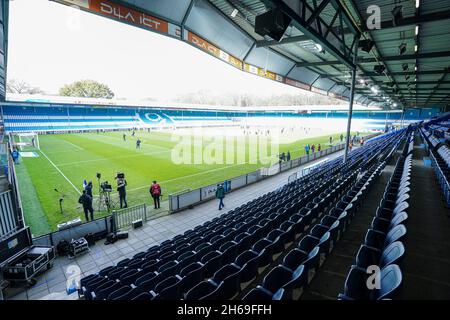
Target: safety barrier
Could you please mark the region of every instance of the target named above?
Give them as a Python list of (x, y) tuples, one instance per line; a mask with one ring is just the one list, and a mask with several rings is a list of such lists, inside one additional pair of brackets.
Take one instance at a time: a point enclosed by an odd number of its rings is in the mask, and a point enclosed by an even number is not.
[(69, 242), (73, 239), (78, 239), (90, 233), (94, 234), (104, 232), (108, 232), (114, 229), (111, 220), (111, 216), (107, 216), (102, 218), (101, 218), (65, 229), (63, 230), (52, 232), (48, 234), (33, 238), (33, 244), (37, 245), (56, 246), (60, 241), (64, 240)]
[(113, 225), (116, 231), (121, 229), (130, 227), (134, 221), (141, 220), (144, 222), (147, 221), (147, 213), (146, 204), (143, 204), (135, 206), (118, 210), (114, 210), (112, 214)]
[(0, 193), (0, 240), (4, 239), (13, 233), (17, 231), (17, 221), (15, 212), (13, 204), (12, 193), (10, 189), (8, 191)]

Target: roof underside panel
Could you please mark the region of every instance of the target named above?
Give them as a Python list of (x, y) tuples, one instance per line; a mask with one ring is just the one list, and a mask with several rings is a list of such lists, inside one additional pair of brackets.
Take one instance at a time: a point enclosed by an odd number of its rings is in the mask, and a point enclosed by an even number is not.
[[(450, 0), (422, 0), (418, 9), (415, 0), (341, 0), (334, 1), (316, 0), (195, 0), (101, 0), (110, 3), (127, 5), (137, 10), (175, 24), (178, 31), (183, 22), (186, 29), (201, 38), (195, 43), (185, 32), (182, 39), (246, 72), (320, 93), (330, 93), (337, 97), (349, 97), (350, 76), (348, 59), (352, 54), (345, 54), (355, 39), (354, 25), (358, 25), (363, 39), (374, 39), (375, 45), (369, 52), (359, 51), (357, 64), (356, 101), (388, 108), (401, 107), (447, 106), (450, 98), (450, 66)], [(255, 32), (255, 18), (277, 5), (288, 12), (282, 2), (292, 7), (300, 7), (306, 2), (310, 8), (320, 8), (324, 9), (309, 23), (297, 17), (287, 28), (279, 42)], [(84, 3), (84, 8), (110, 18), (160, 32), (142, 22), (129, 20), (124, 7), (119, 9), (120, 14), (100, 12), (98, 8), (91, 8), (94, 1), (80, 0), (53, 0), (69, 4)], [(369, 6), (377, 5), (381, 10), (381, 29), (367, 29), (366, 20), (371, 14)], [(394, 23), (392, 12), (394, 8), (402, 6), (403, 19)], [(373, 68), (379, 64), (386, 69), (380, 74)], [(343, 19), (335, 12), (344, 7)], [(400, 55), (400, 49), (404, 44), (406, 50)], [(312, 15), (307, 8), (306, 19)], [(320, 29), (327, 32), (311, 33)], [(133, 17), (139, 17), (134, 12)]]
[(246, 57), (246, 62), (258, 66), (262, 68), (266, 68), (273, 72), (275, 72), (282, 75), (286, 75), (289, 71), (295, 64), (294, 62), (278, 54), (271, 50), (264, 48), (254, 48), (249, 54), (247, 58)]
[(154, 13), (154, 14), (180, 24), (181, 24), (184, 16), (189, 8), (190, 0), (169, 0), (159, 1), (137, 0), (121, 0), (121, 2), (140, 8), (144, 9), (145, 11)]
[(323, 78), (319, 78), (314, 84), (313, 86), (322, 90), (328, 91), (333, 85), (334, 87), (335, 82), (331, 80)]
[(311, 84), (317, 79), (319, 75), (316, 73), (306, 68), (300, 67), (302, 68), (294, 68), (288, 75), (288, 77), (293, 79), (307, 84)]
[(196, 2), (193, 7), (186, 22), (186, 27), (196, 33), (223, 49), (228, 53), (242, 60), (251, 48), (254, 42), (255, 41), (245, 34), (237, 27), (220, 13), (209, 3), (206, 1), (202, 0)]

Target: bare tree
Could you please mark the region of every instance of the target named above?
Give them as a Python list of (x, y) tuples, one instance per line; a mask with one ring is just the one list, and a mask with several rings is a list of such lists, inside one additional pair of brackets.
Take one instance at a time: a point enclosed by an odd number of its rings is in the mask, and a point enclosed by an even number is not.
[(28, 83), (25, 81), (17, 79), (12, 79), (7, 81), (6, 91), (9, 93), (26, 94), (39, 94), (44, 93), (41, 89), (37, 87), (33, 87)]

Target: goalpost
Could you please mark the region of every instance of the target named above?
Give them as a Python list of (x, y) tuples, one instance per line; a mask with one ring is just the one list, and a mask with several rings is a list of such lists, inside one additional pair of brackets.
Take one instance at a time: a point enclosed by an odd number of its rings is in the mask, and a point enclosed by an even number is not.
[(28, 132), (30, 133), (13, 133), (12, 136), (13, 145), (16, 146), (19, 151), (27, 151), (40, 150), (39, 139), (39, 137), (37, 133), (33, 132)]

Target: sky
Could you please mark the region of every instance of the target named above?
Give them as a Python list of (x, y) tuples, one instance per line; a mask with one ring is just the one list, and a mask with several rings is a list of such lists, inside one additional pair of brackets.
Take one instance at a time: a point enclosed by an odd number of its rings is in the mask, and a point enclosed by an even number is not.
[(7, 79), (20, 79), (40, 88), (49, 94), (56, 94), (62, 85), (81, 79), (91, 79), (107, 84), (115, 94), (117, 98), (170, 100), (178, 95), (205, 90), (220, 94), (232, 92), (253, 94), (264, 96), (275, 94), (310, 94), (305, 91), (243, 72), (183, 42), (82, 11), (47, 0), (15, 0), (10, 2), (9, 42)]

